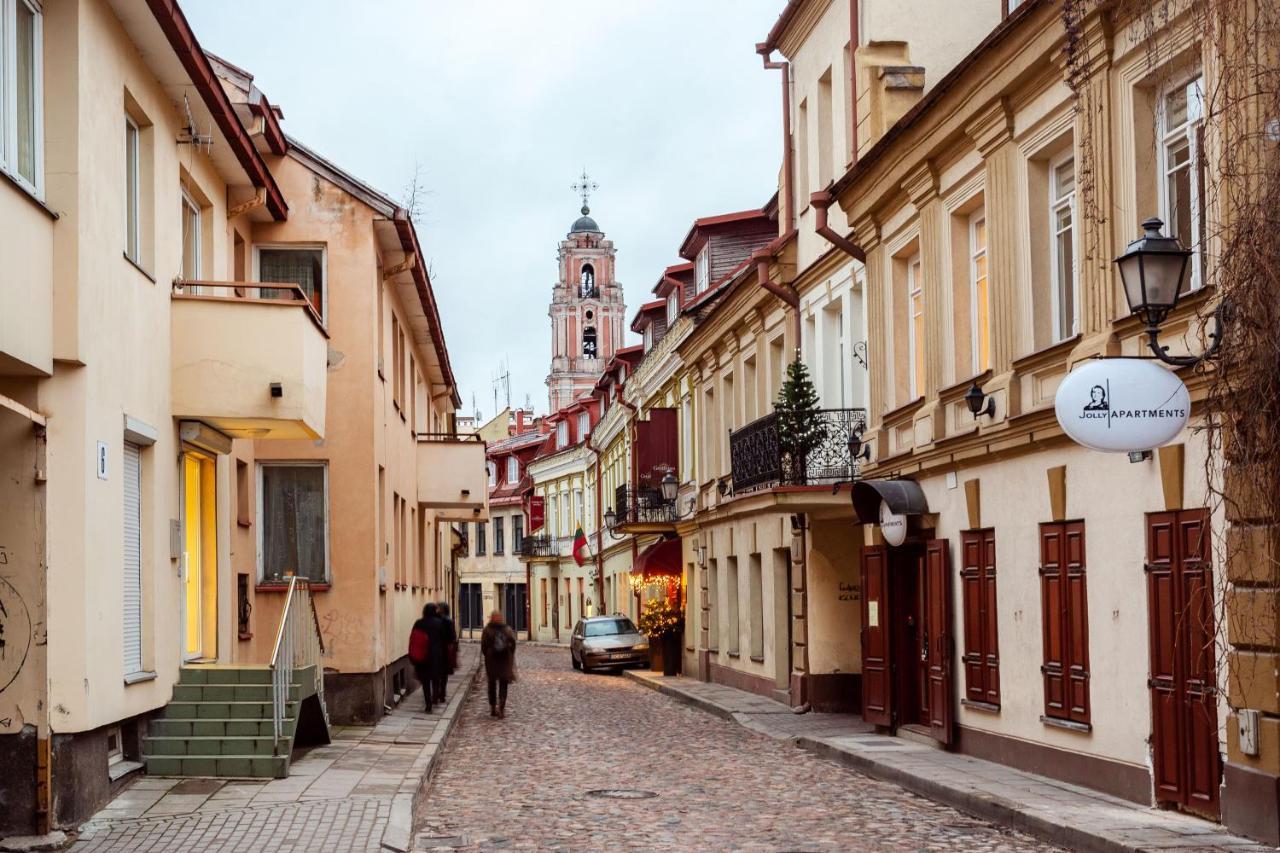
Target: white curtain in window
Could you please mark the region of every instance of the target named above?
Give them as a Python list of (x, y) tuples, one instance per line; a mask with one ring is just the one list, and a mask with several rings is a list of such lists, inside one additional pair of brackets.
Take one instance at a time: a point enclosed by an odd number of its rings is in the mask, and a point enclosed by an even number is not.
[(283, 579), (292, 574), (315, 581), (326, 581), (325, 469), (320, 466), (269, 465), (262, 468), (263, 502), (263, 573), (265, 579)]
[[(324, 314), (321, 289), (323, 283), (322, 252), (318, 249), (264, 249), (259, 252), (259, 275), (262, 282), (291, 283), (298, 284), (318, 313)], [(264, 290), (266, 298), (280, 298), (286, 296), (283, 292)]]

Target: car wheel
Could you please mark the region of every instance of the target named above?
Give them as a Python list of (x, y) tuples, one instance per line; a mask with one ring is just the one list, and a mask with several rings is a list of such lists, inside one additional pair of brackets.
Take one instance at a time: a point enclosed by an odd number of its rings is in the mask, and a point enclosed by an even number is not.
[(571, 660), (573, 669), (582, 671), (583, 667), (576, 656), (571, 651)]

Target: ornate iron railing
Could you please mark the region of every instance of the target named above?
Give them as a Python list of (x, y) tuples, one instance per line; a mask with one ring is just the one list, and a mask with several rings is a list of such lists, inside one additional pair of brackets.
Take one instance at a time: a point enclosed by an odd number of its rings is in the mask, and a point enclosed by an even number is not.
[(851, 458), (848, 443), (851, 431), (862, 432), (866, 426), (866, 413), (864, 409), (826, 409), (815, 412), (819, 435), (816, 446), (801, 458), (795, 458), (783, 448), (779, 437), (777, 413), (771, 413), (730, 434), (730, 451), (733, 491), (737, 493), (779, 486), (827, 484), (852, 480), (857, 476), (857, 462)]
[(557, 556), (557, 542), (554, 537), (544, 535), (540, 536), (524, 536), (518, 555), (524, 557), (544, 557)]
[(630, 524), (674, 524), (677, 520), (676, 503), (664, 501), (659, 487), (639, 486), (629, 486), (624, 484), (617, 487), (615, 491), (615, 502), (616, 524), (620, 526)]

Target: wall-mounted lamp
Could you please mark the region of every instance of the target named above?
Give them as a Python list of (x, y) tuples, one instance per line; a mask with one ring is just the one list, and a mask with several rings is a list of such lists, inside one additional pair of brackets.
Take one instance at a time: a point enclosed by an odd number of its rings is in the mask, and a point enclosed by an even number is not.
[(673, 472), (668, 470), (664, 477), (660, 480), (660, 489), (663, 501), (669, 503), (673, 503), (676, 499), (678, 492), (679, 484)]
[(1153, 454), (1151, 450), (1143, 450), (1139, 451), (1130, 451), (1128, 454), (1129, 463), (1139, 463), (1151, 460), (1153, 458)]
[(856, 461), (861, 460), (865, 460), (869, 461), (871, 457), (871, 448), (870, 444), (864, 444), (862, 440), (862, 432), (856, 429), (854, 429), (849, 432), (848, 444), (851, 460)]
[(985, 394), (975, 381), (965, 394), (964, 399), (971, 414), (976, 418), (982, 415), (994, 418), (995, 412), (995, 406), (994, 399)]
[(604, 520), (607, 528), (611, 529), (616, 526), (617, 516), (616, 512), (612, 507), (604, 513)]
[(717, 488), (720, 496), (724, 497), (728, 495), (732, 488), (731, 478), (727, 477), (723, 477), (718, 480)]

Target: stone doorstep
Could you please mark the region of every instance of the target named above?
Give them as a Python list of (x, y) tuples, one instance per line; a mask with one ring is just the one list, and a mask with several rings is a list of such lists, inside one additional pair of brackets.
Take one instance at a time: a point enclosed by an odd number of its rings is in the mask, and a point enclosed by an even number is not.
[[(1272, 850), (1247, 839), (1226, 833), (1224, 828), (1183, 815), (1148, 809), (1071, 786), (981, 759), (909, 744), (897, 748), (895, 737), (869, 734), (819, 735), (771, 731), (766, 721), (742, 719), (722, 698), (732, 689), (717, 684), (714, 696), (711, 690), (695, 692), (661, 677), (626, 671), (626, 677), (681, 702), (778, 739), (790, 739), (800, 748), (975, 816), (1016, 829), (1055, 844), (1083, 851), (1131, 851), (1201, 847), (1211, 843), (1235, 850)], [(939, 767), (939, 760), (957, 759), (954, 766)], [(983, 785), (973, 785), (973, 776), (981, 776)], [(1046, 808), (1044, 799), (1051, 798), (1056, 807)], [(873, 738), (886, 742), (882, 746), (874, 743)]]

